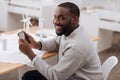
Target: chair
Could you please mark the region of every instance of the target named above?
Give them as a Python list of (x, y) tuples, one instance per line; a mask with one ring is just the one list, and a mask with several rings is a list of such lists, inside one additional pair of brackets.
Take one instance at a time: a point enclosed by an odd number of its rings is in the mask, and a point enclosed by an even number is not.
[(101, 69), (102, 67), (103, 76), (103, 80), (107, 80), (107, 78), (112, 69), (118, 62), (118, 58), (114, 56), (109, 57), (104, 63), (103, 62)]

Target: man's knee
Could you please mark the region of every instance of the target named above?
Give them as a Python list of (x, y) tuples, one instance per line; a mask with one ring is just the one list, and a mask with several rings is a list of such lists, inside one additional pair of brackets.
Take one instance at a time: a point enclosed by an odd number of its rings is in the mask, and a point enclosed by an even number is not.
[(37, 70), (34, 70), (26, 72), (22, 77), (22, 80), (47, 80), (42, 74), (41, 76), (41, 72), (40, 74)]
[(26, 72), (22, 77), (22, 80), (30, 80), (31, 77), (33, 73), (32, 74), (33, 70), (32, 72), (30, 71)]

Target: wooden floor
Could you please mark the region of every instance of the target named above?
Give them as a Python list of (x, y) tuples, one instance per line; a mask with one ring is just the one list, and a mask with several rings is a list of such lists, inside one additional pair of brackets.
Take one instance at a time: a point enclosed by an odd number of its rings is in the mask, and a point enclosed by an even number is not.
[[(110, 48), (112, 49), (109, 49), (100, 53), (99, 54), (101, 61), (102, 64), (108, 57), (112, 56), (116, 56), (118, 59), (119, 60), (120, 60), (120, 48), (118, 49)], [(120, 80), (120, 63), (118, 60), (118, 64), (113, 68), (108, 77), (108, 80)]]

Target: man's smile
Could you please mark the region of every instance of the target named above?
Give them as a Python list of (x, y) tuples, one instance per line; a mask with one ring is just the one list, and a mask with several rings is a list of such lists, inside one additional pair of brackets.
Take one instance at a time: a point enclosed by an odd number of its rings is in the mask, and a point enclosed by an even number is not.
[(56, 26), (55, 29), (56, 27), (56, 31), (62, 31), (62, 27), (60, 26)]

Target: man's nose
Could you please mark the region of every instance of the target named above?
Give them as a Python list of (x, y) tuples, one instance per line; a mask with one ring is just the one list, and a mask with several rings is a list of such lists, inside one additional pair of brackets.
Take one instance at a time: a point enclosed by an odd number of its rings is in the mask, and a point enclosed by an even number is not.
[(58, 25), (60, 23), (58, 19), (54, 19), (53, 23), (56, 25)]

